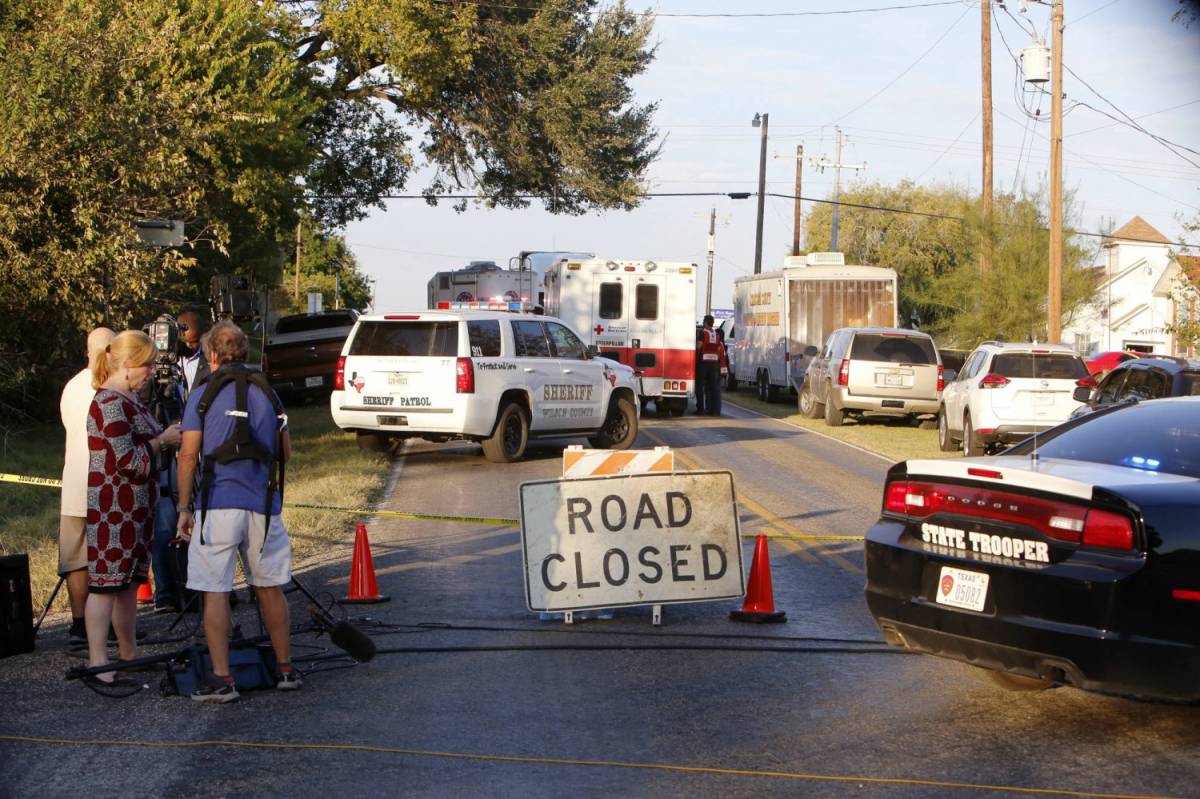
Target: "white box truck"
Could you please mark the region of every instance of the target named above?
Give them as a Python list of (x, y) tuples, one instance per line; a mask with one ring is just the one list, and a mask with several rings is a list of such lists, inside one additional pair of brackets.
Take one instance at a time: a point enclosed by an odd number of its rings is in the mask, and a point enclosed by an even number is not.
[(844, 327), (897, 327), (897, 274), (890, 268), (845, 264), (842, 253), (813, 253), (785, 258), (783, 270), (735, 279), (735, 330), (730, 387), (739, 382), (756, 386), (760, 400), (775, 401), (781, 388), (799, 389), (807, 363), (817, 353), (831, 331)]
[(493, 301), (498, 302), (526, 302), (540, 305), (541, 279), (539, 273), (529, 269), (503, 269), (492, 261), (473, 261), (462, 269), (436, 273), (427, 283), (427, 307), (431, 309), (446, 308), (453, 302)]
[(657, 411), (676, 416), (683, 414), (695, 389), (695, 373), (697, 270), (694, 263), (591, 258), (561, 260), (548, 266), (545, 275), (545, 310), (548, 315), (560, 318), (597, 347), (601, 356), (632, 366), (641, 375), (642, 405), (654, 400)]

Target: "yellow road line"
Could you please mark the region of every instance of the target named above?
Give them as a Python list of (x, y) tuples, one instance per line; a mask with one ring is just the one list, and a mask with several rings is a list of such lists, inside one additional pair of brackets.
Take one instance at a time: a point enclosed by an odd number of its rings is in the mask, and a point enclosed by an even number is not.
[(189, 741), (156, 741), (89, 739), (64, 739), (11, 735), (0, 735), (0, 741), (19, 743), (67, 746), (104, 746), (155, 749), (179, 749), (219, 747), (281, 751), (308, 751), (359, 752), (483, 762), (661, 771), (674, 773), (783, 779), (799, 781), (885, 785), (904, 785), (946, 789), (1005, 792), (1014, 794), (1077, 797), (1085, 799), (1175, 799), (1159, 795), (1127, 794), (1080, 790), (984, 784), (906, 777), (889, 777), (808, 773), (619, 761), (503, 755), (425, 750), (364, 744), (269, 742), (221, 739)]

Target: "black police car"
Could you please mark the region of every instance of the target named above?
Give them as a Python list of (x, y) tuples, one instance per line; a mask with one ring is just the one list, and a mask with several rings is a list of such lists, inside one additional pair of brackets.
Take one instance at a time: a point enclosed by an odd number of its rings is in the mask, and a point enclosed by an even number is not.
[(986, 667), (997, 682), (1015, 689), (1067, 684), (1086, 689), (1176, 699), (1200, 700), (1200, 436), (1200, 397), (1167, 399), (1111, 406), (1064, 424), (993, 457), (944, 460), (916, 460), (895, 464), (888, 473), (880, 521), (868, 531), (865, 544), (868, 608), (891, 644)]
[(1150, 356), (1122, 362), (1103, 377), (1095, 388), (1080, 387), (1075, 390), (1074, 400), (1085, 403), (1072, 411), (1071, 418), (1086, 414), (1103, 406), (1135, 400), (1144, 400), (1178, 396), (1200, 396), (1200, 362), (1165, 356)]

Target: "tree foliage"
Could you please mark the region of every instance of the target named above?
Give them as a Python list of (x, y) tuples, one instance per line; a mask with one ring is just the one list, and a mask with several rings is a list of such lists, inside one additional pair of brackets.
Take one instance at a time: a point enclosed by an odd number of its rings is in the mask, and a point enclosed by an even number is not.
[[(839, 247), (848, 262), (895, 268), (899, 275), (901, 320), (915, 321), (948, 346), (972, 347), (981, 340), (996, 338), (1013, 341), (1046, 340), (1049, 234), (1042, 199), (1036, 195), (1000, 195), (994, 200), (992, 268), (987, 275), (980, 275), (979, 247), (985, 232), (976, 198), (963, 189), (947, 186), (922, 187), (906, 181), (894, 186), (867, 183), (842, 193), (842, 202), (912, 212), (908, 213), (841, 206), (839, 213)], [(1074, 243), (1067, 230), (1063, 259), (1062, 301), (1064, 325), (1092, 296), (1091, 253)], [(807, 216), (808, 248), (817, 251), (831, 247), (832, 204), (821, 204)], [(1072, 217), (1069, 202), (1065, 217)]]
[(299, 282), (295, 280), (296, 264), (294, 259), (284, 270), (279, 286), (271, 294), (271, 312), (278, 316), (306, 312), (308, 293), (321, 293), (324, 309), (339, 307), (364, 311), (371, 302), (371, 288), (368, 277), (360, 271), (357, 262), (342, 236), (328, 234), (315, 226), (309, 217), (300, 223), (299, 262)]

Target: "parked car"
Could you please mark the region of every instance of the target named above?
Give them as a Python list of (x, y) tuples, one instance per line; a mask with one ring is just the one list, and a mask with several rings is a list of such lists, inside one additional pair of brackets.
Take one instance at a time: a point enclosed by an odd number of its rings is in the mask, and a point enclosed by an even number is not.
[(943, 388), (943, 369), (934, 342), (928, 334), (910, 329), (892, 328), (843, 328), (832, 331), (820, 352), (815, 355), (805, 372), (798, 399), (799, 413), (810, 418), (823, 417), (829, 426), (840, 426), (847, 415), (857, 418), (865, 412), (913, 418), (922, 414), (935, 415), (939, 407), (939, 396)]
[(1079, 403), (1073, 395), (1077, 387), (1094, 387), (1095, 383), (1079, 355), (1066, 346), (1002, 343), (988, 341), (973, 351), (954, 380), (946, 384), (938, 414), (939, 444), (942, 451), (954, 451), (960, 444), (965, 455), (975, 456), (1046, 430), (1068, 419)]
[(939, 356), (945, 372), (953, 372), (957, 374), (961, 370), (966, 358), (971, 352), (968, 350), (938, 347)]
[(263, 350), (263, 368), (271, 384), (278, 391), (304, 392), (326, 394), (332, 389), (337, 361), (346, 339), (358, 318), (358, 312), (348, 309), (284, 316), (279, 319)]
[(1080, 387), (1075, 390), (1074, 398), (1085, 403), (1072, 412), (1072, 418), (1089, 413), (1099, 408), (1118, 403), (1167, 397), (1200, 395), (1200, 362), (1162, 356), (1155, 356), (1125, 361), (1106, 375), (1095, 388)]
[(1138, 358), (1140, 353), (1128, 351), (1106, 351), (1098, 354), (1086, 360), (1085, 364), (1089, 372), (1094, 375), (1103, 372), (1109, 371), (1124, 362)]
[(1061, 425), (998, 456), (959, 460), (916, 460), (895, 464), (887, 474), (881, 517), (865, 536), (866, 604), (890, 644), (979, 666), (1004, 687), (1027, 689), (1069, 684), (1079, 688), (1187, 700), (1200, 699), (1200, 527), (1193, 521), (1200, 513), (1200, 396), (1111, 406)]

